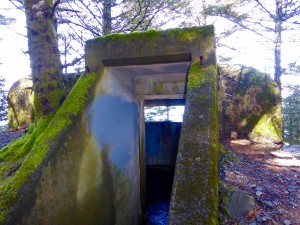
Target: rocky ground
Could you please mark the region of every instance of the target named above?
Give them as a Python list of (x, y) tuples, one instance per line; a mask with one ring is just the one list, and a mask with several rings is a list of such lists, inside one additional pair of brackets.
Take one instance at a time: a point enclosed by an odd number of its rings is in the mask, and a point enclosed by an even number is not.
[(264, 224), (271, 224), (300, 225), (300, 146), (285, 147), (283, 151), (277, 145), (265, 145), (252, 143), (247, 140), (230, 140), (225, 145), (226, 152), (221, 159), (219, 169), (223, 187), (229, 190), (238, 189), (244, 191), (255, 198), (255, 207), (246, 214), (243, 218), (227, 220), (225, 224), (249, 224), (253, 225)]

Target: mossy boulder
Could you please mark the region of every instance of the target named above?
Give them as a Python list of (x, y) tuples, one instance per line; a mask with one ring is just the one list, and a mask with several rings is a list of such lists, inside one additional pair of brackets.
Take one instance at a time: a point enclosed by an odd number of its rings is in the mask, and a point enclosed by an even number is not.
[(227, 138), (247, 138), (256, 142), (277, 142), (282, 140), (281, 131), (281, 107), (279, 90), (276, 84), (270, 76), (257, 70), (257, 69), (241, 66), (237, 66), (219, 65), (219, 72), (220, 79), (219, 84), (219, 94), (221, 106), (221, 118), (220, 122), (221, 128), (221, 137), (223, 140)]
[[(31, 124), (35, 119), (34, 98), (34, 94), (32, 86), (33, 85), (31, 77), (24, 77), (15, 82), (10, 89), (8, 95), (8, 114), (9, 128), (14, 128), (20, 126), (27, 126)], [(81, 74), (82, 73), (71, 73), (69, 74), (64, 74), (63, 78), (65, 94), (68, 95), (71, 90), (74, 86)]]
[(8, 93), (8, 112), (9, 128), (13, 128), (19, 126), (26, 126), (31, 123), (34, 119), (35, 115), (34, 110), (34, 103), (33, 105), (34, 94), (32, 88), (32, 79), (29, 77), (24, 77), (19, 80), (13, 84)]

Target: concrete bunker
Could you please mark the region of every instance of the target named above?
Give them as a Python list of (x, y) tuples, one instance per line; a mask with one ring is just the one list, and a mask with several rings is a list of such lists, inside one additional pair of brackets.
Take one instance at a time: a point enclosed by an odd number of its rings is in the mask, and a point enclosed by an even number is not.
[[(218, 179), (217, 168), (219, 136), (218, 122), (217, 79), (214, 30), (212, 26), (185, 29), (176, 29), (164, 31), (152, 31), (120, 35), (111, 35), (90, 40), (86, 45), (86, 74), (80, 78), (60, 110), (52, 120), (47, 129), (54, 130), (57, 134), (48, 151), (24, 187), (20, 189), (14, 206), (8, 217), (11, 224), (103, 224), (132, 225), (141, 223), (146, 213), (146, 153), (144, 107), (149, 101), (184, 101), (185, 109), (179, 139), (168, 224), (185, 224), (187, 220), (192, 224), (217, 224), (218, 206)], [(86, 102), (73, 114), (68, 112), (82, 99)], [(70, 119), (65, 127), (60, 126), (59, 120), (65, 117)], [(88, 93), (76, 99), (76, 94), (88, 89)]]

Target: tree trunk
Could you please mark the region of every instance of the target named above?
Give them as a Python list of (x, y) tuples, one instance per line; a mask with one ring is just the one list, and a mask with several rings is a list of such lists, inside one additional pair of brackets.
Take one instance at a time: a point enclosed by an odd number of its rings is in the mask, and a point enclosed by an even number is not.
[(34, 101), (36, 112), (36, 118), (49, 115), (51, 113), (55, 113), (61, 104), (64, 98), (62, 72), (57, 40), (52, 11), (53, 4), (52, 0), (24, 0), (25, 11), (26, 15), (27, 30), (29, 54), (30, 55), (34, 95)]
[(275, 55), (275, 63), (274, 67), (275, 67), (274, 79), (278, 86), (281, 94), (281, 88), (282, 90), (281, 83), (281, 76), (282, 72), (281, 61), (281, 43), (282, 23), (282, 0), (276, 0), (276, 5), (275, 32), (275, 47), (274, 51)]
[(112, 19), (111, 12), (112, 4), (112, 0), (104, 0), (103, 3), (103, 19), (102, 17), (103, 25), (103, 35), (111, 34), (112, 28)]

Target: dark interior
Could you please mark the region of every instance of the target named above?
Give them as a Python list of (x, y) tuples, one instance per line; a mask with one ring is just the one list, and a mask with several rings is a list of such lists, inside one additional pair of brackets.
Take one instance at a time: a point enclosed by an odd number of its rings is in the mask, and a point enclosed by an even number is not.
[(168, 216), (168, 212), (172, 189), (177, 153), (180, 134), (181, 126), (182, 122), (162, 121), (149, 121), (145, 123), (146, 156), (146, 183), (147, 197), (146, 201), (147, 205), (147, 225), (160, 225), (167, 224)]

